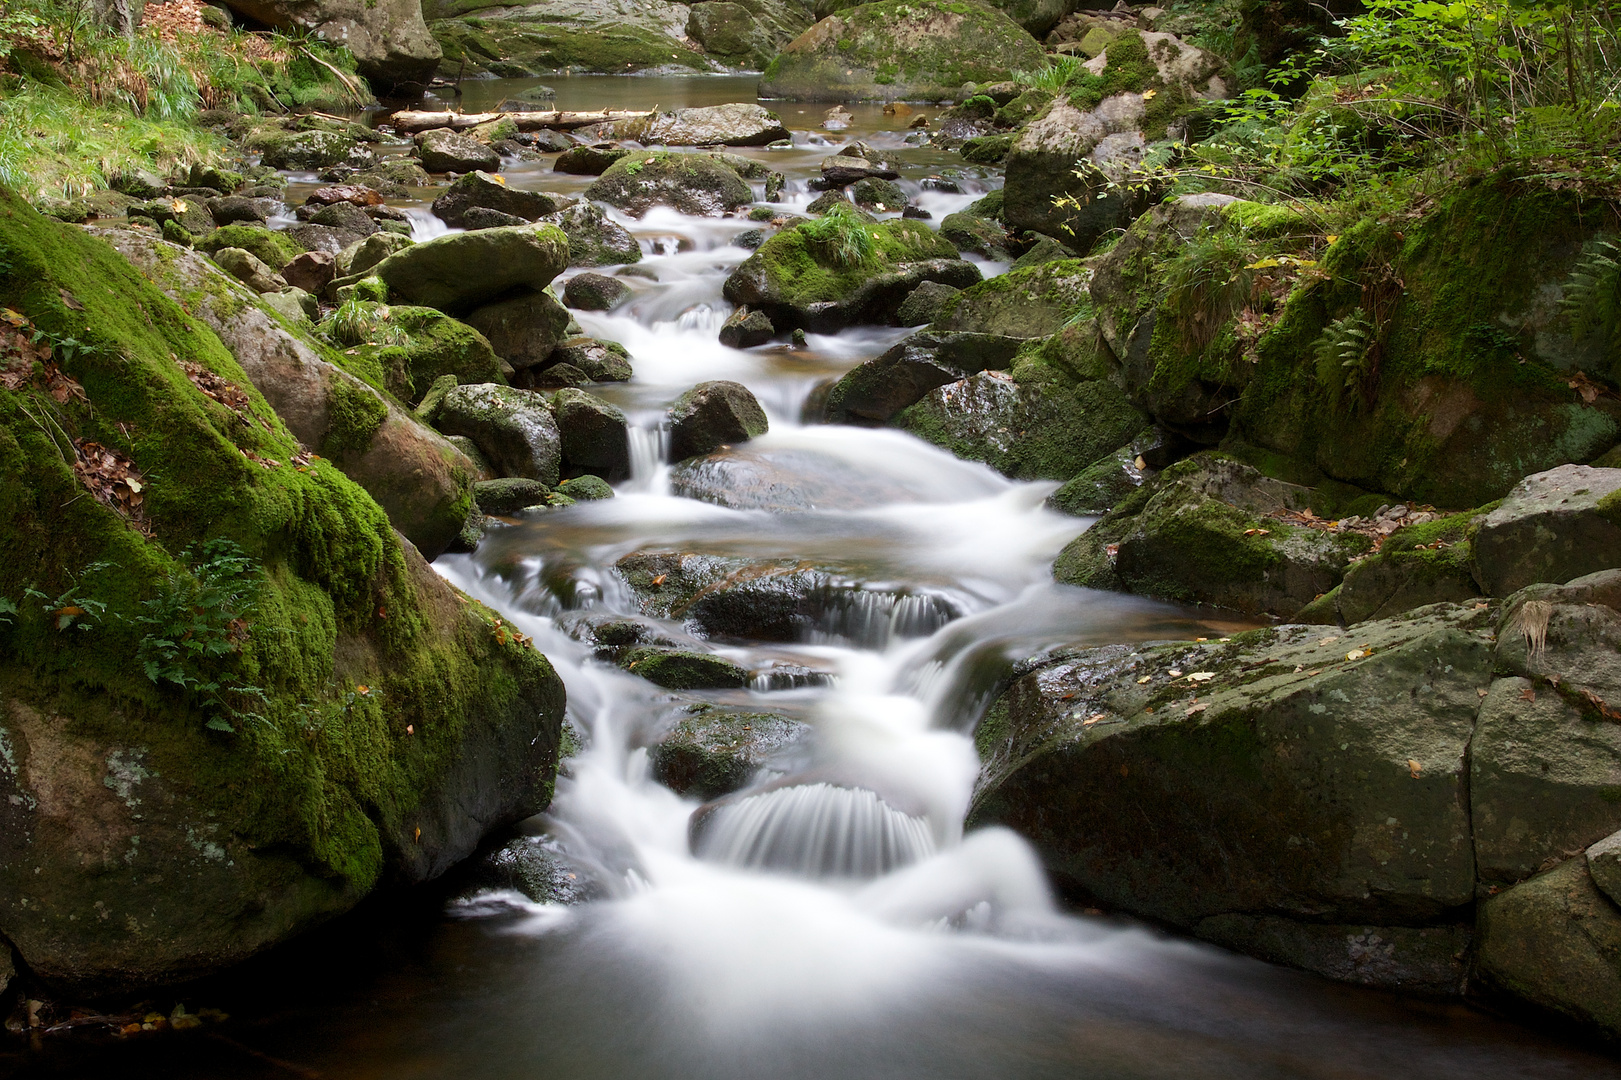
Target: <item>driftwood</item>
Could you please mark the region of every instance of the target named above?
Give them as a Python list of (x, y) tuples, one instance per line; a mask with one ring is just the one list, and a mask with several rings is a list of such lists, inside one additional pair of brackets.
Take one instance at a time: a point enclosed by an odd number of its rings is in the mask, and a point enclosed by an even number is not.
[(401, 134), (412, 134), (439, 128), (462, 130), (495, 120), (512, 119), (520, 132), (532, 132), (545, 129), (570, 130), (608, 121), (643, 118), (652, 114), (648, 111), (610, 110), (587, 112), (541, 111), (475, 113), (430, 112), (406, 110), (394, 113), (387, 121)]

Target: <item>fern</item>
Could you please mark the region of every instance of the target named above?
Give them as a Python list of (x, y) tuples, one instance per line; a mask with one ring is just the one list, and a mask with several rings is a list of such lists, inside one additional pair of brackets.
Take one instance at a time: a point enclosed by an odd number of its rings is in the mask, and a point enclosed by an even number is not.
[(1370, 359), (1374, 325), (1363, 309), (1359, 308), (1351, 313), (1330, 323), (1319, 337), (1314, 350), (1317, 378), (1336, 400), (1343, 391), (1357, 388), (1367, 375)]
[(1564, 285), (1561, 303), (1570, 316), (1572, 337), (1579, 342), (1594, 340), (1607, 347), (1621, 327), (1621, 245), (1607, 238), (1597, 238), (1587, 244)]

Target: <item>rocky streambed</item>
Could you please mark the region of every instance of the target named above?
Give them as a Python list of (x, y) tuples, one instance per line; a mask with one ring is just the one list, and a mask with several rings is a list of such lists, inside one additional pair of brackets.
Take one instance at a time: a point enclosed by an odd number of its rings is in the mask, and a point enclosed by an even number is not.
[[(1049, 200), (1039, 122), (992, 111), (738, 103), (733, 84), (645, 82), (650, 98), (693, 107), (561, 133), (504, 127), (389, 132), (321, 118), (240, 130), (258, 164), (158, 183), (79, 229), (7, 206), (7, 301), (33, 326), (82, 333), (102, 350), (7, 371), (8, 436), (30, 462), (7, 480), (29, 537), (4, 583), (28, 603), (9, 624), (4, 933), (24, 1032), (94, 1030), (129, 1042), (13, 1061), (96, 1072), (147, 1032), (214, 1025), (215, 1043), (142, 1042), (164, 1074), (677, 1075), (779, 1075), (1230, 1076), (1440, 1076), (1605, 1075), (1614, 1063), (1456, 1004), (1466, 998), (1536, 1024), (1559, 1015), (1588, 1036), (1618, 1029), (1614, 683), (1618, 471), (1595, 459), (1615, 437), (1614, 406), (1528, 375), (1520, 397), (1467, 392), (1472, 376), (1392, 378), (1368, 409), (1327, 427), (1277, 344), (1190, 370), (1166, 358), (1186, 312), (1156, 288), (1156, 267), (1195, 235), (1254, 234), (1304, 244), (1289, 213), (1221, 196), (1146, 211), (1108, 252), (1086, 258), (1026, 218)], [(156, 577), (217, 588), (226, 570), (195, 547), (222, 534), (246, 551), (265, 591), (219, 625), (215, 696), (136, 671)], [(1414, 327), (1457, 294), (1417, 244), (1409, 257)], [(1008, 139), (1006, 167), (948, 154), (947, 121), (965, 138)], [(391, 885), (444, 880), (427, 916), (390, 907)], [(68, 464), (33, 419), (46, 396), (78, 452)], [(1488, 185), (1436, 211), (1456, 221), (1506, 198)], [(78, 485), (89, 486), (61, 549), (45, 540)], [(414, 943), (379, 961), (376, 928)], [(518, 81), (481, 90), (503, 101), (533, 88)]]

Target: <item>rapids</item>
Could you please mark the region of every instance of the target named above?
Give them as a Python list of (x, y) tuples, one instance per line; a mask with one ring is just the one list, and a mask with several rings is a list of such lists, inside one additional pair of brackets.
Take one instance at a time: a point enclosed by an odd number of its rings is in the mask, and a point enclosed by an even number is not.
[[(198, 1066), (173, 1062), (168, 1075), (210, 1075), (511, 1080), (1091, 1078), (1537, 1078), (1612, 1075), (1614, 1064), (1456, 1005), (1417, 1002), (1329, 983), (1097, 914), (1059, 906), (1029, 845), (1005, 829), (963, 830), (978, 768), (971, 732), (1012, 659), (1058, 645), (1214, 636), (1243, 627), (1167, 604), (1052, 585), (1050, 560), (1087, 523), (1043, 509), (1052, 484), (1015, 483), (896, 431), (830, 427), (806, 421), (817, 387), (899, 339), (905, 332), (873, 327), (739, 352), (719, 345), (722, 280), (748, 253), (730, 243), (750, 222), (690, 218), (666, 211), (621, 221), (640, 238), (653, 279), (627, 276), (636, 297), (612, 314), (579, 314), (588, 333), (624, 343), (636, 362), (633, 382), (591, 389), (624, 408), (637, 430), (634, 473), (614, 497), (497, 526), (475, 555), (440, 558), (437, 570), (532, 638), (565, 678), (578, 752), (565, 764), (551, 811), (528, 830), (549, 835), (597, 891), (597, 900), (564, 908), (497, 891), (453, 903), (446, 918), (351, 918), (320, 947), (263, 969), (309, 993), (237, 1036), (255, 1048)], [(619, 557), (642, 549), (805, 559), (837, 568), (850, 584), (797, 642), (722, 641), (717, 650), (755, 670), (812, 671), (814, 678), (759, 679), (753, 689), (687, 695), (791, 715), (811, 729), (746, 791), (703, 809), (651, 779), (647, 747), (670, 721), (673, 694), (601, 662), (565, 631), (570, 611), (639, 613), (632, 594), (610, 569)], [(905, 121), (857, 106), (855, 127), (836, 134), (816, 130), (822, 107), (784, 107), (795, 149), (746, 151), (790, 175), (789, 205), (802, 208), (820, 156), (851, 137), (883, 147), (905, 163), (903, 183), (938, 220), (1000, 182), (944, 152), (905, 146)], [(744, 382), (768, 410), (772, 430), (700, 477), (675, 477), (663, 459), (660, 424), (668, 402), (697, 381), (720, 378)], [(560, 108), (703, 104), (752, 98), (751, 80), (555, 78)], [(519, 165), (508, 182), (574, 193), (586, 180)], [(464, 107), (477, 110), (533, 83), (468, 84)], [(963, 193), (922, 192), (917, 179), (949, 168)], [(422, 234), (443, 226), (418, 212)]]

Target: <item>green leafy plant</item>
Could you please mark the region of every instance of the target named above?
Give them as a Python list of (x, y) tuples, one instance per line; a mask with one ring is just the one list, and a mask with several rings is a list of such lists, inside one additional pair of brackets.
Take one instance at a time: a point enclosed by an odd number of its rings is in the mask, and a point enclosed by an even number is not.
[(1077, 56), (1058, 54), (1050, 57), (1047, 67), (1031, 72), (1019, 71), (1013, 72), (1013, 81), (1020, 85), (1056, 93), (1068, 86), (1080, 74), (1084, 74), (1083, 60)]
[(1621, 246), (1610, 238), (1600, 237), (1588, 242), (1564, 285), (1561, 303), (1570, 316), (1572, 335), (1578, 342), (1596, 341), (1605, 346), (1614, 341), (1621, 326)]
[[(108, 606), (86, 586), (86, 579), (97, 575), (112, 565), (106, 562), (95, 562), (86, 566), (77, 574), (68, 573), (73, 583), (54, 598), (30, 584), (24, 590), (24, 598), (39, 601), (40, 610), (54, 625), (58, 632), (73, 628), (86, 632), (102, 621)], [(17, 609), (13, 604), (10, 612), (15, 613)]]
[(1370, 373), (1374, 329), (1374, 324), (1365, 311), (1360, 308), (1327, 325), (1317, 341), (1314, 350), (1317, 378), (1336, 401), (1344, 391), (1359, 388)]
[(338, 346), (346, 348), (364, 345), (396, 346), (408, 344), (409, 336), (403, 329), (391, 322), (391, 313), (388, 306), (374, 302), (350, 299), (338, 306), (317, 328), (318, 332)]
[(875, 250), (876, 243), (868, 223), (862, 220), (853, 206), (841, 203), (834, 206), (821, 218), (798, 227), (818, 253), (839, 267), (850, 267), (858, 265), (870, 258)]

